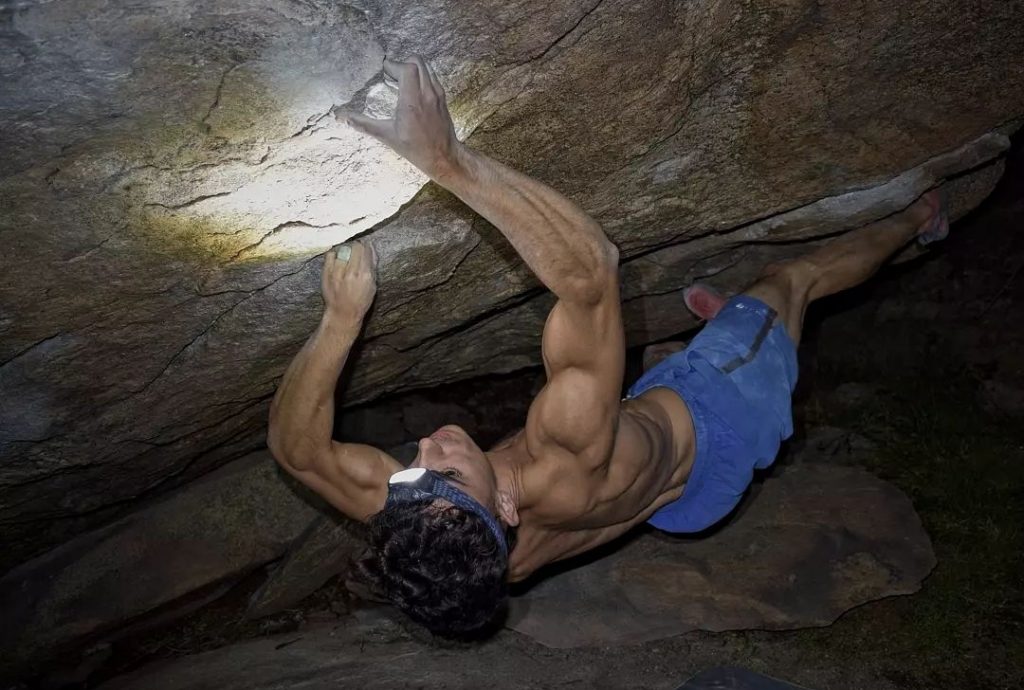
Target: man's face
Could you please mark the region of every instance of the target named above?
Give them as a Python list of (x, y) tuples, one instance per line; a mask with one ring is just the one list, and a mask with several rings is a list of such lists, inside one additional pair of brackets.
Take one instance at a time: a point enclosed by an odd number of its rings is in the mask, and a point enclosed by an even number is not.
[(419, 441), (418, 454), (409, 467), (421, 467), (438, 472), (454, 485), (492, 511), (495, 509), (496, 478), (490, 463), (483, 452), (464, 430), (456, 425), (446, 425)]

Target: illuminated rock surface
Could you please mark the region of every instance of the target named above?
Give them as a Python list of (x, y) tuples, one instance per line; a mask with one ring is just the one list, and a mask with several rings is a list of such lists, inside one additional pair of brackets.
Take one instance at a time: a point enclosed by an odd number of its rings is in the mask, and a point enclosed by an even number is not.
[(719, 2), (395, 2), (129, 2), (86, 0), (16, 5), (0, 25), (0, 149), (0, 235), (4, 248), (0, 297), (0, 571), (262, 444), (267, 408), (279, 375), (319, 318), (319, 251), (369, 229), (381, 256), (380, 291), (345, 401), (536, 364), (541, 323), (551, 302), (495, 231), (381, 147), (333, 122), (331, 107), (346, 104), (382, 113), (393, 94), (377, 73), (382, 56), (420, 52), (435, 65), (448, 91), (459, 130), (473, 145), (562, 189), (598, 218), (622, 250), (625, 312), (631, 344), (658, 338), (691, 326), (677, 291), (697, 276), (730, 290), (749, 280), (765, 261), (802, 250), (801, 243), (891, 213), (943, 178), (971, 172), (954, 183), (954, 207), (960, 212), (978, 203), (999, 176), (1005, 131), (1024, 113), (1024, 82), (1019, 59), (1024, 27), (1014, 3), (945, 0), (879, 5), (802, 2), (743, 7)]

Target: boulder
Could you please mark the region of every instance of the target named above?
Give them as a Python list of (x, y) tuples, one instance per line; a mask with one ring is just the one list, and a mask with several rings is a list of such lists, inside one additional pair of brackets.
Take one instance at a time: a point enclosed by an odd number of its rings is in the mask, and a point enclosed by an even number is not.
[[(562, 661), (535, 663), (528, 651), (506, 639), (461, 650), (441, 650), (434, 644), (415, 639), (386, 609), (363, 609), (339, 625), (316, 625), (285, 634), (236, 643), (217, 650), (152, 664), (99, 685), (105, 690), (227, 690), (286, 689), (293, 688), (324, 689), (357, 687), (369, 690), (387, 690), (398, 687), (470, 689), (483, 687), (514, 688), (525, 686), (546, 687), (550, 679), (579, 674), (579, 669)], [(644, 685), (629, 685), (639, 689)]]
[[(413, 687), (428, 690), (517, 690), (523, 688), (612, 688), (616, 690), (675, 689), (688, 677), (704, 669), (746, 661), (764, 671), (806, 682), (808, 688), (896, 690), (901, 686), (887, 678), (875, 665), (837, 659), (835, 654), (794, 650), (757, 636), (752, 641), (724, 644), (721, 640), (692, 635), (669, 641), (620, 648), (601, 647), (559, 651), (547, 649), (518, 634), (502, 632), (484, 644), (441, 646), (409, 631), (384, 609), (363, 609), (339, 625), (310, 626), (291, 633), (236, 643), (213, 651), (153, 663), (99, 685), (102, 690), (326, 690), (355, 687), (372, 690)], [(754, 675), (736, 670), (732, 673), (700, 674), (699, 680), (719, 680), (715, 688), (739, 690), (739, 681), (752, 680)]]
[(512, 601), (507, 625), (547, 646), (556, 648), (630, 644), (665, 638), (694, 630), (781, 629), (829, 625), (846, 611), (876, 599), (915, 592), (937, 563), (928, 537), (908, 498), (894, 487), (861, 469), (803, 462), (767, 479), (724, 526), (706, 535), (683, 537), (651, 532), (632, 536), (618, 545), (584, 557), (584, 564), (569, 562)]
[(356, 524), (340, 515), (320, 515), (293, 544), (287, 553), (270, 573), (266, 580), (250, 598), (246, 611), (247, 617), (258, 618), (278, 613), (295, 605), (314, 592), (331, 578), (348, 571), (352, 560), (365, 545)]
[[(171, 615), (183, 615), (194, 608), (196, 594), (209, 589), (222, 594), (224, 584), (282, 555), (318, 515), (316, 511), (280, 477), (276, 463), (265, 453), (258, 453), (232, 463), (151, 506), (130, 515), (102, 529), (81, 536), (9, 572), (0, 581), (0, 605), (5, 623), (0, 628), (0, 677), (39, 668), (37, 664), (81, 647), (85, 643), (113, 633), (147, 613), (166, 623)], [(209, 599), (199, 596), (199, 604)]]
[(6, 9), (0, 35), (0, 149), (0, 238), (4, 246), (0, 315), (0, 572), (262, 445), (268, 403), (281, 373), (318, 321), (320, 252), (355, 235), (368, 233), (381, 256), (378, 300), (352, 364), (344, 402), (539, 364), (539, 331), (552, 301), (496, 231), (379, 144), (335, 122), (331, 111), (340, 106), (383, 114), (395, 98), (379, 73), (382, 56), (421, 53), (432, 63), (448, 92), (458, 131), (471, 145), (560, 188), (596, 217), (621, 249), (626, 325), (631, 345), (659, 340), (692, 325), (677, 291), (698, 276), (735, 291), (767, 261), (800, 252), (806, 243), (891, 213), (940, 180), (970, 173), (955, 199), (964, 210), (979, 202), (998, 176), (1007, 133), (1024, 112), (1024, 73), (1018, 68), (1024, 28), (1019, 4), (985, 0), (909, 0), (897, 4), (793, 2), (736, 6), (716, 1), (554, 0), (544, 2), (355, 0), (349, 3), (83, 0), (73, 3), (23, 2)]

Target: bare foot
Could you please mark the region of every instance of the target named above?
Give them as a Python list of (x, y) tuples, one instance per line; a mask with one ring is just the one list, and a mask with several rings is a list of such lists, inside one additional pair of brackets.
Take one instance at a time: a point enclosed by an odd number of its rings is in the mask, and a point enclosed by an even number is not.
[(712, 320), (726, 303), (727, 299), (712, 288), (702, 283), (695, 283), (683, 291), (684, 302), (688, 309), (696, 316), (706, 321)]
[(920, 244), (926, 244), (943, 239), (949, 234), (949, 224), (947, 207), (948, 205), (945, 190), (938, 188), (930, 191), (923, 195), (907, 209), (908, 215), (917, 228), (916, 235)]

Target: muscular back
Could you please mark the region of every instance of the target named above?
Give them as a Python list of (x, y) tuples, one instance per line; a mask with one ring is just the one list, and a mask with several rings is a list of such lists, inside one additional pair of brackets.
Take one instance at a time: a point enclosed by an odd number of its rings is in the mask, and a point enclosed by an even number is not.
[(519, 508), (520, 522), (517, 545), (510, 562), (510, 579), (522, 579), (544, 564), (575, 555), (617, 537), (680, 495), (693, 456), (693, 433), (689, 415), (682, 401), (671, 391), (657, 388), (634, 400), (619, 401), (624, 365), (624, 338), (617, 285), (615, 280), (593, 304), (572, 304), (561, 301), (553, 309), (544, 330), (542, 346), (549, 381), (532, 405), (525, 429), (504, 448), (496, 449), (493, 458), (520, 466), (524, 496)]
[(653, 391), (623, 404), (614, 445), (603, 467), (588, 469), (569, 454), (556, 451), (537, 457), (525, 457), (525, 444), (520, 435), (502, 453), (508, 453), (511, 461), (524, 463), (523, 480), (525, 493), (536, 498), (531, 504), (521, 506), (517, 545), (510, 560), (510, 580), (522, 580), (543, 565), (581, 553), (617, 537), (650, 517), (657, 509), (679, 497), (693, 458), (693, 435), (687, 419), (673, 422), (663, 405), (674, 408), (673, 400), (660, 398), (674, 395), (668, 391)]

